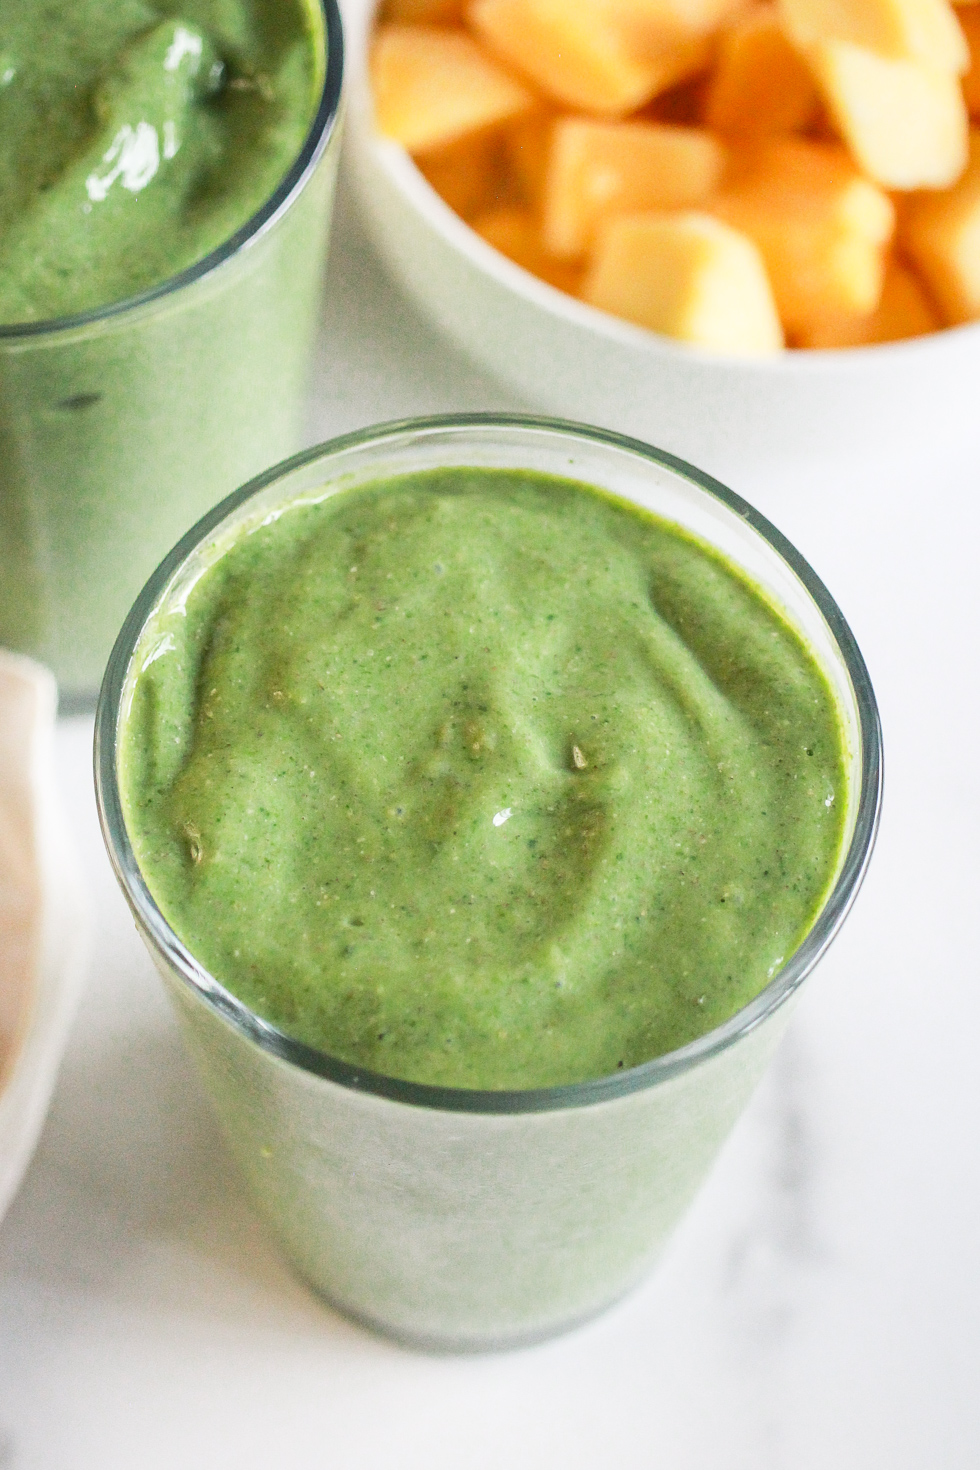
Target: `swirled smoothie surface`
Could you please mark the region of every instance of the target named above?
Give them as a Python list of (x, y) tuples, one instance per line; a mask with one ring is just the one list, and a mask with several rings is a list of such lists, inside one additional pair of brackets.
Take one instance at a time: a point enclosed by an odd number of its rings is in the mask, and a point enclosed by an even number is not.
[(269, 199), (299, 152), (313, 120), (322, 76), (322, 22), (311, 0), (14, 0), (4, 0), (0, 12), (0, 324), (55, 318), (117, 302), (162, 282), (209, 254), (239, 229)]
[(236, 539), (197, 581), (182, 607), (155, 614), (141, 640), (119, 759), (127, 826), (148, 885), (171, 925), (210, 972), (262, 1016), (293, 1036), (358, 1065), (417, 1081), (483, 1088), (547, 1086), (607, 1075), (684, 1044), (729, 1017), (762, 988), (804, 938), (836, 875), (847, 797), (841, 724), (827, 681), (798, 635), (733, 567), (679, 529), (578, 483), (528, 473), (479, 469), (427, 472), (297, 505)]

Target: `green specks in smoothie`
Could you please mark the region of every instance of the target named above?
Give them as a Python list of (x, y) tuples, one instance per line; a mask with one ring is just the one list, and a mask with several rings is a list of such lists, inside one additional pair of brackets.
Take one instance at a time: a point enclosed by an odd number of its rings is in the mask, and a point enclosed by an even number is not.
[(166, 918), (213, 975), (265, 1018), (297, 1038), (357, 1065), (420, 1081), (483, 1088), (547, 1086), (607, 1075), (684, 1044), (728, 1018), (763, 988), (805, 937), (837, 874), (847, 802), (844, 739), (828, 682), (799, 636), (737, 570), (679, 529), (578, 483), (522, 472), (478, 469), (422, 473), (296, 505), (237, 538), (195, 584), (182, 613), (159, 611), (143, 634), (119, 759), (127, 823), (139, 863)]

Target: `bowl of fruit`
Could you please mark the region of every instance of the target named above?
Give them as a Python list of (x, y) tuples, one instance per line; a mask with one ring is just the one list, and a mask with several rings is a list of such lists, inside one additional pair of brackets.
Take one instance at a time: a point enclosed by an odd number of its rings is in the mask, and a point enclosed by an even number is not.
[(937, 0), (587, 0), (399, 0), (346, 0), (345, 15), (351, 63), (348, 157), (369, 229), (387, 266), (447, 336), (533, 408), (595, 422), (653, 441), (741, 485), (820, 478), (845, 465), (849, 475), (980, 444), (973, 385), (980, 362), (980, 126), (980, 6)]

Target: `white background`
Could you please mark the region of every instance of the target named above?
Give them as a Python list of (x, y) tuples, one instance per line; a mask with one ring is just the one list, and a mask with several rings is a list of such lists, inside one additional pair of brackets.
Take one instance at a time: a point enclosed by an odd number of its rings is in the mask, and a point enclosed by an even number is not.
[[(245, 1202), (101, 848), (90, 785), (90, 719), (63, 720), (59, 734), (60, 777), (97, 914), (97, 954), (44, 1136), (20, 1194), (0, 1232), (0, 1467), (4, 1470), (246, 1470), (283, 1465), (351, 1470), (543, 1470), (594, 1470), (975, 1470), (980, 1461), (980, 991), (977, 956), (980, 850), (977, 556), (980, 472), (934, 446), (931, 468), (889, 472), (886, 482), (785, 483), (759, 503), (816, 566), (853, 624), (878, 692), (886, 734), (886, 806), (879, 848), (855, 912), (805, 994), (783, 1051), (652, 1281), (601, 1320), (560, 1340), (518, 1353), (466, 1358), (415, 1355), (345, 1322), (294, 1280)], [(340, 197), (310, 441), (377, 420), (446, 409), (518, 407), (435, 337), (381, 274), (344, 197)]]

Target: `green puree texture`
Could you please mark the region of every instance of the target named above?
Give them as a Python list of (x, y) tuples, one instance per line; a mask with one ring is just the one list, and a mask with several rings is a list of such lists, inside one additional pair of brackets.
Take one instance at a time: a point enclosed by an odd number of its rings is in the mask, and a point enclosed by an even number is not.
[(2, 0), (0, 7), (0, 322), (9, 324), (57, 317), (107, 305), (150, 288), (187, 268), (232, 236), (269, 198), (297, 156), (312, 122), (322, 78), (322, 21), (313, 0)]
[(541, 1087), (613, 1074), (687, 1042), (729, 1017), (756, 994), (803, 939), (827, 893), (839, 860), (847, 796), (841, 723), (828, 683), (799, 637), (736, 570), (681, 530), (584, 485), (531, 473), (470, 468), (407, 476), (288, 508), (278, 519), (240, 536), (196, 583), (183, 611), (158, 613), (143, 635), (119, 759), (127, 826), (148, 885), (172, 926), (208, 970), (259, 1014), (293, 1036), (355, 1064), (416, 1081), (481, 1088)]

